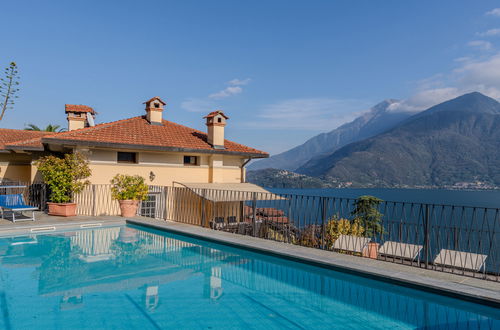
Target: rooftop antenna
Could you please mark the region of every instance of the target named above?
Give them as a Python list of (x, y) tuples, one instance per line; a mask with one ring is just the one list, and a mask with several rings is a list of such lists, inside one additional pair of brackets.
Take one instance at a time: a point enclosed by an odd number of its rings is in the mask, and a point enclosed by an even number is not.
[(94, 118), (93, 117), (91, 113), (89, 112), (86, 113), (88, 123), (90, 124), (88, 125), (92, 127), (95, 126)]

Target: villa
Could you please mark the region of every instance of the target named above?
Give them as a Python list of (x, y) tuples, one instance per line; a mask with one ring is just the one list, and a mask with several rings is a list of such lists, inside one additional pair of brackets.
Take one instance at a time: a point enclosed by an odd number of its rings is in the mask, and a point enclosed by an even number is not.
[(111, 178), (118, 173), (144, 176), (151, 185), (173, 186), (174, 182), (214, 184), (229, 183), (245, 183), (245, 166), (251, 159), (268, 157), (268, 153), (224, 139), (224, 132), (228, 117), (220, 109), (205, 116), (207, 132), (202, 132), (164, 119), (164, 108), (166, 103), (157, 96), (145, 102), (146, 115), (95, 125), (94, 121), (97, 113), (90, 106), (65, 104), (68, 123), (68, 131), (59, 133), (55, 133), (8, 129), (0, 129), (0, 179), (7, 181), (36, 182), (41, 180), (33, 161), (44, 155), (79, 152), (88, 156), (92, 173), (90, 180), (92, 184), (108, 184)]

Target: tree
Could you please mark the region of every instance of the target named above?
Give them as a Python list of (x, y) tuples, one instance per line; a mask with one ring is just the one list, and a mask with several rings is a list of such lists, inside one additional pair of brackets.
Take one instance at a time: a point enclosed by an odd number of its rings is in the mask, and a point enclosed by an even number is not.
[(5, 77), (0, 79), (0, 95), (1, 101), (0, 106), (1, 110), (0, 117), (0, 121), (2, 120), (7, 109), (12, 109), (14, 104), (14, 100), (19, 96), (14, 95), (20, 90), (16, 87), (19, 85), (19, 78), (18, 73), (17, 66), (15, 62), (11, 62), (9, 66), (5, 70)]
[(44, 128), (46, 129), (41, 129), (41, 128), (34, 124), (28, 124), (25, 128), (25, 130), (36, 131), (56, 132), (61, 132), (65, 129), (60, 127), (62, 126), (54, 124), (49, 124)]
[(379, 212), (378, 207), (382, 200), (373, 196), (365, 195), (359, 197), (354, 203), (355, 209), (350, 213), (357, 219), (358, 219), (362, 227), (364, 227), (366, 236), (372, 237), (376, 234), (382, 234), (384, 230), (381, 224), (383, 214)]

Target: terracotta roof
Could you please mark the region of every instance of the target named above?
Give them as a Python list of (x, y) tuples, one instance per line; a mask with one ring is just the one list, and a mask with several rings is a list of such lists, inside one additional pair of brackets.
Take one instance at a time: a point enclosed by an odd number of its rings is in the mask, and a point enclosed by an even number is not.
[(65, 104), (65, 111), (66, 113), (70, 112), (74, 112), (85, 113), (89, 112), (93, 114), (96, 112), (91, 107), (83, 105), (79, 105)]
[(55, 134), (51, 132), (39, 131), (33, 131), (13, 129), (0, 129), (0, 150), (6, 150), (5, 145), (16, 144), (19, 142), (34, 139), (40, 141), (41, 137), (53, 134)]
[(160, 97), (156, 96), (142, 103), (145, 104), (152, 102), (150, 101), (156, 100), (160, 101), (163, 105), (166, 105), (166, 101), (165, 103)]
[(58, 143), (108, 147), (166, 151), (212, 152), (234, 154), (247, 154), (254, 157), (268, 157), (267, 153), (225, 139), (225, 149), (221, 150), (215, 150), (207, 141), (207, 134), (203, 132), (181, 125), (169, 121), (163, 120), (162, 125), (152, 125), (146, 120), (145, 116), (141, 116), (98, 125), (77, 130), (59, 133), (42, 139), (42, 143)]
[(224, 114), (223, 111), (219, 110), (218, 110), (211, 112), (206, 116), (202, 118), (210, 118), (214, 117), (219, 114), (223, 116), (224, 117), (226, 118), (224, 119), (229, 119), (229, 117)]

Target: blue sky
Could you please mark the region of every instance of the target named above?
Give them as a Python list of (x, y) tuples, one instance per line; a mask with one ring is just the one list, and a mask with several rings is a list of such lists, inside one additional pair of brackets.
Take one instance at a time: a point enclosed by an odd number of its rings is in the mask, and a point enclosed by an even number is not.
[(321, 132), (328, 131), (350, 120), (383, 99), (394, 98), (402, 100), (395, 112), (421, 109), (471, 90), (478, 90), (500, 99), (500, 8), (498, 1), (417, 0), (413, 1), (352, 1), (217, 1), (20, 1), (3, 2), (0, 23), (0, 64), (3, 68), (11, 61), (17, 61), (21, 76), (20, 97), (13, 110), (7, 113), (0, 127), (21, 128), (30, 123), (42, 126), (52, 122), (65, 126), (64, 103), (90, 105), (99, 112), (96, 122), (106, 122), (142, 114), (144, 101), (157, 94), (167, 101), (166, 119), (204, 130), (203, 116), (211, 110), (222, 109), (229, 115), (227, 138), (274, 153), (290, 148)]

